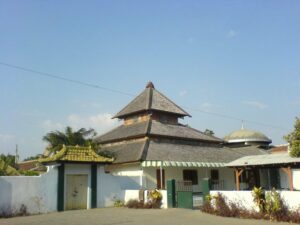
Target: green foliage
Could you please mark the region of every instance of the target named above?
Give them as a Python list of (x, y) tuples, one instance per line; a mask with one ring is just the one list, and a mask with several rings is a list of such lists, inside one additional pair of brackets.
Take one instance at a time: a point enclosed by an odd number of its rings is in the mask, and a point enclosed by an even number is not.
[(281, 198), (279, 193), (274, 189), (270, 192), (264, 195), (264, 191), (260, 188), (254, 188), (252, 192), (254, 202), (259, 205), (263, 204), (264, 211), (257, 212), (247, 210), (238, 203), (234, 203), (226, 200), (223, 195), (219, 193), (213, 196), (209, 195), (206, 199), (207, 199), (201, 207), (201, 211), (211, 214), (227, 217), (233, 217), (253, 219), (263, 219), (280, 221), (287, 222), (300, 223), (300, 213), (299, 209), (294, 211), (289, 211), (283, 200)]
[(19, 170), (19, 173), (24, 176), (37, 176), (40, 174), (38, 172), (29, 170)]
[(2, 160), (5, 164), (10, 166), (14, 168), (16, 168), (15, 160), (15, 156), (14, 155), (6, 154), (8, 155), (1, 154), (0, 156), (0, 160)]
[(19, 175), (18, 171), (13, 167), (11, 166), (3, 160), (0, 159), (0, 176), (15, 176)]
[(62, 149), (63, 145), (70, 146), (77, 146), (75, 145), (84, 146), (90, 146), (95, 147), (93, 141), (92, 143), (92, 138), (97, 135), (93, 128), (88, 130), (84, 128), (78, 129), (80, 130), (75, 131), (70, 127), (66, 127), (65, 132), (58, 131), (54, 131), (50, 132), (43, 137), (44, 141), (48, 142), (49, 145), (48, 150), (51, 152), (55, 153), (60, 150)]
[(270, 220), (287, 221), (289, 221), (288, 214), (289, 214), (288, 210), (281, 197), (279, 193), (273, 188), (270, 192), (266, 194), (266, 202), (265, 206), (266, 212)]
[(253, 200), (255, 203), (259, 208), (260, 212), (264, 212), (265, 210), (265, 193), (263, 189), (262, 191), (262, 187), (256, 188), (258, 187), (254, 187), (252, 191)]
[(120, 200), (116, 200), (114, 203), (114, 207), (124, 207), (124, 203)]
[(300, 157), (300, 120), (297, 116), (296, 119), (294, 126), (294, 130), (290, 133), (288, 135), (284, 136), (284, 138), (290, 145), (290, 156), (293, 157)]
[(151, 200), (161, 200), (162, 198), (162, 194), (156, 189), (151, 191), (150, 192), (150, 196)]
[(214, 132), (212, 130), (208, 129), (207, 128), (204, 132), (204, 134), (211, 136), (215, 135), (214, 134)]

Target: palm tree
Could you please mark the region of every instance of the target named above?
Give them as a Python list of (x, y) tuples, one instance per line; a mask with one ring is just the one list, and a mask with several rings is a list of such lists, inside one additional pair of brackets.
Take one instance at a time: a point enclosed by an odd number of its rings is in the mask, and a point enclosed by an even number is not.
[(57, 131), (52, 131), (46, 134), (43, 138), (44, 141), (48, 142), (49, 146), (48, 145), (47, 150), (51, 153), (55, 153), (60, 150), (62, 149), (63, 145), (67, 145), (74, 146), (78, 145), (81, 146), (89, 146), (93, 145), (92, 139), (96, 134), (95, 130), (93, 129), (88, 129), (82, 128), (74, 132), (72, 128), (68, 126), (67, 128), (66, 126), (65, 132)]

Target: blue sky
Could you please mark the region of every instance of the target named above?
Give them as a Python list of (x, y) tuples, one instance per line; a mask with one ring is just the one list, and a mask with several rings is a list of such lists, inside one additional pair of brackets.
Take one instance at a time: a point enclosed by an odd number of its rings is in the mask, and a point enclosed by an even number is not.
[[(245, 121), (245, 127), (263, 132), (272, 139), (274, 144), (284, 143), (281, 137), (292, 129), (295, 117), (299, 116), (300, 106), (300, 1), (220, 1), (85, 1), (8, 1), (0, 0), (0, 62), (21, 66), (126, 92), (136, 95), (142, 91), (149, 80), (153, 81), (157, 89), (188, 111), (194, 117), (181, 121), (201, 130), (212, 129), (217, 136), (221, 137), (241, 127), (241, 121), (207, 114), (199, 111), (207, 111), (272, 125), (278, 128)], [(84, 127), (94, 127), (100, 134), (119, 124), (109, 118), (128, 103), (133, 97), (40, 76), (0, 65), (0, 153), (13, 153), (17, 143), (22, 158), (42, 152), (45, 146), (41, 138), (49, 131), (63, 128), (67, 125), (77, 128)]]

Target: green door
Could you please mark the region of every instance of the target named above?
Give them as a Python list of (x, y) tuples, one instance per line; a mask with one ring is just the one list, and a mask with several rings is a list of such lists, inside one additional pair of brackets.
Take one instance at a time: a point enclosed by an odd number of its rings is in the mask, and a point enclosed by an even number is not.
[(178, 190), (177, 195), (178, 208), (182, 208), (193, 209), (193, 195), (192, 191), (179, 191)]

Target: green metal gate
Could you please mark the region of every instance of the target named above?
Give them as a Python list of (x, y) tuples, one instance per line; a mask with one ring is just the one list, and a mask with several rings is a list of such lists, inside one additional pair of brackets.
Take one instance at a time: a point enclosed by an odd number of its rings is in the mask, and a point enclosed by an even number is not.
[(190, 181), (176, 181), (176, 186), (175, 184), (176, 189), (177, 199), (177, 206), (178, 208), (182, 208), (193, 209), (193, 189), (192, 182)]

